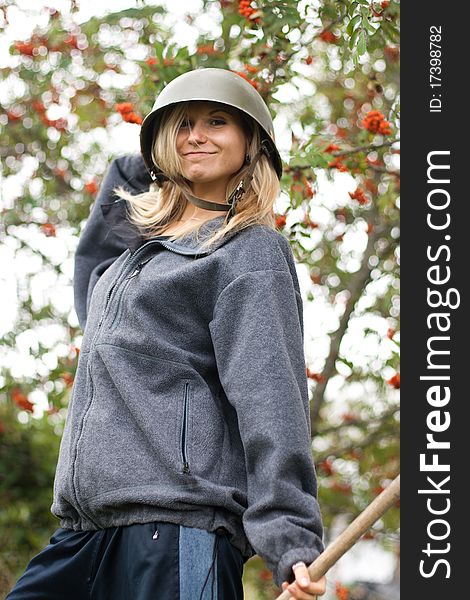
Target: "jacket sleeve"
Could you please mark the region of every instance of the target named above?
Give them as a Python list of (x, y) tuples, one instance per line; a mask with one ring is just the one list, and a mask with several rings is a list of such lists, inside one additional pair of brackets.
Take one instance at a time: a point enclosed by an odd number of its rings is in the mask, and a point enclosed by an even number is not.
[(139, 155), (127, 155), (113, 160), (108, 169), (101, 185), (100, 190), (84, 229), (81, 234), (74, 258), (74, 275), (73, 280), (75, 309), (81, 328), (85, 328), (89, 303), (94, 286), (105, 271), (128, 247), (125, 240), (114, 233), (105, 221), (102, 211), (102, 205), (118, 200), (112, 189), (120, 185), (126, 186), (131, 192), (143, 191), (151, 182), (150, 178), (146, 179), (146, 172), (144, 163)]
[(252, 547), (265, 560), (268, 567), (273, 573), (276, 584), (295, 580), (290, 566), (301, 559), (308, 565), (323, 551), (321, 514), (318, 506), (316, 477), (311, 449), (308, 390), (303, 343), (302, 299), (290, 271), (276, 270), (263, 270), (243, 274), (226, 286), (219, 296), (214, 311), (214, 316), (209, 326), (213, 343), (220, 380), (229, 401), (236, 410), (245, 457), (247, 482), (247, 507), (243, 516), (244, 529)]

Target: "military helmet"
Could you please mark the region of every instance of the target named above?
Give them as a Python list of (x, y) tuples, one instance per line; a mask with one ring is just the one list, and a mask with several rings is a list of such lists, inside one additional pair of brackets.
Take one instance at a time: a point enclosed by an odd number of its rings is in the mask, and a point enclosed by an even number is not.
[(140, 138), (141, 151), (146, 165), (153, 179), (157, 180), (164, 175), (158, 166), (154, 164), (152, 157), (152, 145), (155, 133), (160, 124), (163, 108), (182, 102), (198, 100), (213, 101), (234, 107), (258, 123), (261, 129), (261, 140), (279, 179), (282, 175), (282, 161), (275, 143), (273, 123), (268, 107), (259, 93), (251, 84), (239, 75), (229, 70), (220, 68), (200, 68), (185, 73), (172, 80), (160, 93), (157, 97), (151, 112), (146, 116), (141, 125)]

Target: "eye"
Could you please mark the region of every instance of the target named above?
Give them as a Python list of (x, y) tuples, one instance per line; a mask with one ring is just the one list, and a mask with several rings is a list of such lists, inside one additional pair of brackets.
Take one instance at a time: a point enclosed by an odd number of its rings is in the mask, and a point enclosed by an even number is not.
[(185, 128), (189, 126), (189, 121), (185, 120), (180, 124), (180, 129), (183, 128)]
[(212, 119), (211, 123), (218, 125), (222, 124), (222, 125), (226, 123), (226, 121), (224, 119), (220, 118), (216, 118)]

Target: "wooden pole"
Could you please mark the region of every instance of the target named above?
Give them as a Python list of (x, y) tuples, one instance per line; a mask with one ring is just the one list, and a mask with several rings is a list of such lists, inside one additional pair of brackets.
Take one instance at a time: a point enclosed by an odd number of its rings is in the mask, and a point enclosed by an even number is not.
[[(325, 550), (308, 568), (309, 575), (312, 581), (316, 581), (323, 577), (327, 572), (361, 537), (383, 514), (397, 502), (400, 497), (400, 475), (399, 475), (373, 501)], [(276, 600), (287, 600), (292, 596), (287, 589), (278, 596)]]

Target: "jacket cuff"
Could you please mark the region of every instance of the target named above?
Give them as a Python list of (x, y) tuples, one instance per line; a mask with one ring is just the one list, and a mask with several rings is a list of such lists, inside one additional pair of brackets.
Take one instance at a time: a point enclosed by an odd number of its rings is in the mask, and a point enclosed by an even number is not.
[(284, 554), (282, 556), (278, 563), (276, 571), (274, 575), (274, 581), (277, 586), (281, 586), (282, 582), (287, 581), (291, 583), (296, 579), (291, 567), (298, 561), (303, 561), (308, 566), (321, 554), (316, 549), (309, 547), (301, 547), (299, 548), (295, 548), (290, 550)]

